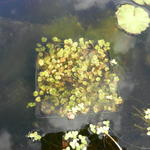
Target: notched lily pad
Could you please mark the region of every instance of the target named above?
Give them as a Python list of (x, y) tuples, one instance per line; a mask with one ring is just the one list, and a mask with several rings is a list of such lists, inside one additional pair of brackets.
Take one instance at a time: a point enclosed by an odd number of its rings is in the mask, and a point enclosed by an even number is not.
[(144, 31), (149, 27), (150, 19), (148, 14), (143, 8), (136, 6), (135, 6), (128, 4), (123, 4), (125, 5), (121, 5), (118, 9), (116, 13), (117, 18), (118, 22), (118, 25), (124, 30), (129, 33), (134, 34), (139, 34)]
[(140, 5), (150, 5), (150, 0), (131, 0)]

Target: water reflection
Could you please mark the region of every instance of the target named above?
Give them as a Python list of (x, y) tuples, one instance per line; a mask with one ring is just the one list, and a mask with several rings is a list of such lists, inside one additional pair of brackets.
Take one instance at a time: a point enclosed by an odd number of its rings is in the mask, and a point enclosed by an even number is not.
[[(1, 41), (0, 45), (1, 49), (0, 54), (1, 52), (0, 66), (1, 70), (0, 71), (0, 101), (1, 99), (0, 106), (0, 119), (1, 121), (0, 126), (0, 130), (2, 135), (1, 142), (4, 140), (8, 141), (11, 136), (11, 146), (14, 150), (25, 146), (21, 146), (26, 143), (25, 136), (28, 130), (32, 129), (32, 122), (35, 121), (34, 111), (26, 109), (26, 102), (32, 99), (32, 94), (31, 92), (34, 88), (34, 54), (32, 51), (33, 44), (29, 44), (35, 41), (31, 41), (32, 37), (30, 35), (30, 39), (27, 35), (30, 33), (30, 27), (20, 22), (17, 22), (6, 19), (1, 18), (0, 21), (1, 30), (0, 33)], [(26, 46), (28, 42), (29, 46)], [(5, 131), (3, 134), (3, 130)]]
[[(141, 109), (146, 108), (149, 102), (150, 93), (149, 80), (150, 82), (149, 48), (150, 45), (149, 40), (149, 30), (139, 36), (130, 36), (123, 32), (118, 31), (114, 15), (114, 6), (110, 8), (110, 1), (88, 1), (84, 4), (82, 0), (74, 4), (72, 1), (66, 0), (65, 2), (60, 0), (55, 1), (51, 0), (41, 1), (19, 1), (8, 1), (4, 3), (0, 2), (0, 16), (5, 17), (5, 19), (0, 17), (0, 36), (1, 38), (0, 45), (0, 121), (0, 145), (4, 145), (1, 143), (8, 142), (7, 147), (0, 147), (2, 149), (40, 149), (40, 147), (35, 144), (27, 143), (25, 137), (26, 133), (34, 128), (33, 122), (37, 121), (33, 110), (26, 110), (26, 103), (34, 98), (32, 96), (32, 91), (34, 91), (34, 70), (35, 54), (33, 50), (37, 41), (43, 34), (47, 34), (44, 29), (49, 30), (49, 35), (53, 36), (59, 32), (59, 28), (52, 34), (53, 29), (52, 24), (56, 28), (57, 19), (63, 18), (65, 16), (75, 16), (83, 27), (89, 30), (85, 35), (89, 38), (95, 39), (104, 38), (109, 41), (110, 40), (115, 51), (114, 55), (120, 62), (125, 72), (120, 83), (120, 92), (125, 101), (124, 105), (119, 112), (113, 115), (107, 115), (110, 119), (114, 120), (114, 127), (112, 131), (119, 139), (122, 146), (127, 147), (128, 150), (149, 148), (150, 146), (148, 137), (140, 130), (134, 127), (134, 124), (138, 124), (142, 125), (142, 122), (140, 118), (134, 116), (135, 111), (134, 107)], [(45, 124), (39, 127), (39, 129), (47, 127), (52, 132), (51, 126)], [(52, 120), (51, 124), (60, 126), (60, 123)], [(99, 120), (102, 116), (99, 118), (90, 116), (95, 120)], [(24, 20), (26, 22), (20, 22), (20, 20)], [(59, 130), (54, 130), (54, 132)]]

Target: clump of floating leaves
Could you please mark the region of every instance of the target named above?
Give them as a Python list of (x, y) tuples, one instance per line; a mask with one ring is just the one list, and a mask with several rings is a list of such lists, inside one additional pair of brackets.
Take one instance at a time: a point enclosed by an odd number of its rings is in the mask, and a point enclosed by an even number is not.
[[(136, 6), (129, 4), (124, 4), (120, 6), (116, 12), (116, 13), (118, 24), (122, 29), (129, 33), (134, 34), (139, 34), (147, 29), (147, 27), (149, 27), (150, 20), (148, 12), (143, 8), (138, 6)], [(143, 1), (137, 0), (133, 0), (137, 2), (141, 2)], [(146, 0), (145, 1), (146, 3)], [(148, 3), (148, 0), (147, 1)], [(144, 1), (143, 2), (144, 4)]]
[(110, 121), (108, 120), (106, 121), (105, 121), (97, 123), (97, 125), (91, 124), (90, 123), (89, 128), (90, 132), (94, 133), (95, 134), (102, 135), (102, 136), (109, 133), (110, 125)]
[(50, 43), (47, 39), (48, 38), (44, 37), (41, 39), (41, 43), (37, 43), (37, 48), (35, 49), (38, 53), (37, 64), (37, 87), (33, 94), (35, 98), (35, 104), (40, 103), (42, 113), (49, 115), (54, 113), (62, 116), (66, 116), (70, 119), (74, 119), (77, 114), (84, 114), (90, 111), (98, 112), (105, 110), (112, 111), (116, 111), (118, 105), (122, 103), (122, 97), (118, 96), (117, 89), (117, 84), (120, 78), (115, 74), (114, 69), (117, 64), (116, 59), (110, 59), (109, 50), (110, 52), (110, 43), (103, 40), (99, 40), (96, 42), (82, 38), (77, 41), (70, 39), (61, 40), (56, 37), (54, 37)]
[(35, 132), (29, 132), (26, 136), (32, 140), (33, 142), (36, 141), (40, 141), (42, 137), (40, 134), (39, 135), (37, 131), (33, 131)]
[(86, 150), (88, 145), (88, 138), (87, 137), (80, 134), (79, 133), (78, 131), (70, 131), (66, 133), (63, 138), (65, 141), (69, 142), (69, 145), (64, 149), (62, 150), (68, 150), (72, 149), (77, 150)]
[(89, 126), (89, 131), (93, 134), (97, 134), (101, 140), (103, 136), (108, 136), (116, 145), (119, 149), (119, 150), (123, 150), (122, 149), (120, 146), (109, 133), (110, 127), (110, 121), (108, 120), (103, 120), (105, 121), (98, 122), (97, 125), (91, 124)]

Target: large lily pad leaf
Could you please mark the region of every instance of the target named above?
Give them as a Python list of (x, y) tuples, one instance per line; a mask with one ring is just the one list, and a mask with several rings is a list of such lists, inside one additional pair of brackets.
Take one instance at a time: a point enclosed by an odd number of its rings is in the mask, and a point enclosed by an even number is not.
[(150, 5), (150, 0), (131, 0), (138, 4), (143, 5)]
[(123, 4), (125, 5), (121, 5), (118, 9), (116, 13), (117, 18), (118, 22), (118, 25), (127, 32), (133, 34), (139, 34), (147, 29), (148, 25), (149, 27), (150, 20), (149, 16), (145, 9), (141, 8), (142, 7), (135, 6), (128, 4)]

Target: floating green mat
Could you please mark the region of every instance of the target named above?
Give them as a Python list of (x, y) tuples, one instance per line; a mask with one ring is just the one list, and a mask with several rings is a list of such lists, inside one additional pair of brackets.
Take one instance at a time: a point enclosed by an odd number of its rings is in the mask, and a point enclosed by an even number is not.
[(118, 105), (122, 103), (122, 99), (118, 96), (117, 91), (117, 84), (120, 78), (114, 72), (113, 67), (118, 63), (113, 59), (111, 60), (109, 56), (110, 43), (103, 40), (99, 40), (96, 42), (89, 40), (87, 41), (82, 38), (80, 38), (78, 42), (75, 42), (71, 39), (66, 39), (62, 41), (55, 37), (51, 43), (47, 42), (47, 38), (42, 38), (42, 44), (38, 43), (37, 46), (36, 51), (38, 51), (37, 68), (37, 74), (36, 78), (37, 86), (37, 90), (33, 94), (35, 98), (36, 103), (40, 103), (40, 108), (43, 113), (48, 115), (53, 114), (58, 114), (62, 116), (62, 117), (66, 116), (70, 119), (74, 119), (77, 114), (85, 114), (90, 111), (98, 112), (105, 110), (112, 111), (116, 111)]
[[(36, 89), (33, 93), (34, 97), (35, 97), (36, 113), (39, 118), (46, 118), (49, 120), (49, 124), (57, 128), (61, 128), (62, 125), (65, 130), (73, 129), (77, 129), (84, 125), (88, 124), (91, 119), (95, 117), (98, 112), (105, 112), (109, 114), (117, 111), (119, 106), (122, 102), (122, 98), (118, 95), (117, 86), (119, 80), (119, 76), (115, 72), (117, 69), (117, 63), (115, 59), (111, 59), (109, 54), (110, 48), (110, 43), (103, 40), (94, 41), (81, 38), (77, 41), (70, 39), (61, 40), (56, 37), (54, 37), (49, 43), (46, 37), (41, 38), (41, 43), (37, 43), (37, 48), (35, 49), (38, 53), (36, 64), (36, 74), (35, 79), (36, 85)], [(64, 123), (61, 125), (60, 121)], [(67, 125), (70, 125), (68, 129)], [(63, 126), (66, 124), (66, 127)], [(101, 114), (97, 115), (100, 116)]]

